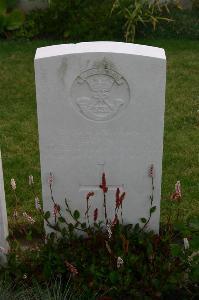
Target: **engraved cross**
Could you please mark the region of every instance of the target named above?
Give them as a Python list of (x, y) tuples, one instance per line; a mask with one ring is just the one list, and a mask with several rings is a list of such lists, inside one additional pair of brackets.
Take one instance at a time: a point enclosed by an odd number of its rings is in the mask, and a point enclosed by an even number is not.
[[(98, 215), (99, 213), (98, 219), (101, 220), (105, 217), (106, 224), (108, 221), (108, 219), (113, 220), (115, 216), (115, 196), (117, 188), (119, 188), (121, 192), (124, 191), (124, 184), (120, 185), (108, 184), (108, 179), (106, 185), (108, 187), (107, 198), (108, 201), (104, 202), (102, 201), (103, 199), (102, 194), (103, 196), (102, 188), (101, 190), (100, 186), (102, 183), (102, 174), (105, 173), (106, 175), (105, 168), (105, 163), (97, 163), (99, 175), (99, 180), (98, 184), (94, 185), (81, 185), (80, 183), (80, 188), (79, 190), (83, 199), (86, 199), (87, 194), (90, 192), (94, 192), (94, 197), (92, 197), (92, 201), (90, 201), (89, 206), (90, 211), (94, 211), (94, 209), (98, 208)], [(105, 209), (105, 214), (104, 212)]]
[[(105, 173), (106, 173), (105, 170), (105, 164), (104, 162), (102, 163), (97, 163), (97, 165), (99, 169), (99, 183), (95, 185), (81, 185), (80, 183), (80, 190), (84, 191), (88, 191), (89, 193), (89, 191), (94, 192), (101, 191), (100, 185), (101, 185), (102, 178), (102, 174)], [(117, 188), (120, 188), (122, 191), (124, 188), (124, 184), (120, 185), (109, 185), (107, 182), (108, 191), (116, 191)]]

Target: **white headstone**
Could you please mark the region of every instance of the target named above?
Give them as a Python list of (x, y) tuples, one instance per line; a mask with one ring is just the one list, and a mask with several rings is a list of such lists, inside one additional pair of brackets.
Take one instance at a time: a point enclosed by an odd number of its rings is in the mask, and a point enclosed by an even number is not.
[(149, 227), (158, 232), (159, 226), (162, 162), (165, 92), (166, 70), (166, 61), (165, 54), (163, 49), (141, 45), (115, 42), (92, 42), (86, 43), (51, 46), (37, 49), (35, 63), (37, 102), (39, 129), (41, 169), (44, 210), (52, 210), (48, 180), (49, 172), (53, 173), (55, 181), (54, 186), (55, 201), (64, 208), (64, 198), (70, 199), (71, 209), (77, 209), (84, 214), (86, 207), (86, 194), (90, 191), (94, 191), (95, 195), (90, 202), (91, 206), (90, 213), (97, 207), (100, 213), (100, 217), (103, 218), (103, 199), (100, 185), (102, 173), (105, 172), (108, 185), (107, 202), (109, 216), (114, 217), (115, 192), (117, 187), (126, 192), (126, 198), (123, 205), (123, 217), (125, 223), (137, 223), (141, 217), (147, 217), (149, 209), (149, 198), (151, 191), (151, 181), (148, 175), (149, 165), (154, 164), (156, 174), (155, 179), (154, 204), (157, 208)]
[(8, 249), (8, 244), (6, 239), (8, 236), (8, 227), (7, 214), (5, 198), (4, 185), (3, 174), (2, 161), (1, 154), (1, 150), (0, 152), (0, 265), (5, 262), (5, 258), (4, 253), (6, 253)]

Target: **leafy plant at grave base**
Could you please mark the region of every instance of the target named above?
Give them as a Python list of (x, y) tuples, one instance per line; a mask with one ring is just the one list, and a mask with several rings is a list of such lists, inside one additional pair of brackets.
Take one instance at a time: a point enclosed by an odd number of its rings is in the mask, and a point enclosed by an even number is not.
[(13, 300), (17, 298), (14, 296), (13, 285), (12, 286), (9, 282), (1, 281), (0, 282), (0, 300), (8, 300), (13, 299)]
[(52, 280), (51, 282), (43, 284), (40, 284), (36, 281), (35, 280), (30, 288), (27, 284), (21, 283), (22, 287), (17, 287), (14, 285), (4, 280), (0, 281), (0, 300), (24, 300), (28, 299), (33, 300), (63, 300), (76, 299), (75, 296), (75, 292), (73, 292), (71, 282), (69, 278), (68, 282), (63, 282), (61, 277)]
[(8, 37), (10, 32), (19, 28), (21, 27), (23, 23), (25, 18), (24, 19), (24, 14), (20, 10), (15, 8), (16, 4), (16, 1), (14, 0), (1, 0), (0, 3), (0, 35), (2, 35), (6, 37)]
[(145, 0), (115, 0), (113, 4), (112, 11), (123, 16), (124, 20), (125, 20), (124, 27), (125, 38), (127, 42), (134, 42), (135, 37), (137, 28), (139, 24), (146, 26), (146, 24), (151, 24), (155, 32), (157, 25), (160, 21), (165, 21), (169, 22), (173, 21), (170, 18), (166, 17), (169, 13), (167, 2), (158, 0), (151, 1)]
[[(53, 175), (49, 175), (49, 185), (53, 207), (53, 212), (43, 212), (37, 200), (36, 207), (52, 231), (46, 238), (46, 242), (24, 250), (16, 239), (10, 237), (10, 250), (7, 257), (9, 262), (2, 273), (18, 283), (22, 281), (31, 284), (35, 277), (41, 283), (49, 280), (56, 276), (61, 276), (65, 283), (71, 278), (76, 294), (76, 299), (102, 299), (106, 297), (110, 299), (156, 299), (160, 298), (167, 299), (171, 295), (185, 299), (195, 296), (197, 292), (199, 253), (199, 244), (198, 237), (199, 219), (190, 219), (186, 225), (180, 223), (181, 210), (180, 205), (182, 199), (180, 181), (176, 183), (174, 191), (169, 202), (171, 207), (166, 226), (162, 228), (159, 235), (149, 230), (148, 225), (156, 209), (153, 204), (154, 182), (154, 169), (152, 165), (149, 171), (152, 189), (149, 199), (150, 208), (148, 217), (139, 219), (141, 224), (132, 225), (128, 224), (124, 226), (123, 221), (122, 209), (125, 202), (125, 192), (117, 189), (115, 195), (115, 219), (110, 221), (106, 206), (108, 201), (107, 196), (108, 188), (104, 172), (100, 186), (103, 198), (104, 220), (98, 220), (98, 210), (91, 211), (91, 202), (95, 192), (91, 191), (87, 194), (85, 201), (85, 222), (83, 222), (79, 212), (71, 210), (67, 200), (65, 200), (66, 211), (70, 218), (65, 216), (61, 207), (56, 203), (53, 193)], [(172, 209), (173, 205), (178, 205), (178, 214), (174, 223)], [(33, 178), (30, 176), (30, 183), (35, 198)], [(29, 223), (33, 223), (31, 216), (27, 215), (26, 219)], [(12, 180), (12, 187), (16, 196), (16, 186)], [(15, 207), (15, 217), (20, 218)]]

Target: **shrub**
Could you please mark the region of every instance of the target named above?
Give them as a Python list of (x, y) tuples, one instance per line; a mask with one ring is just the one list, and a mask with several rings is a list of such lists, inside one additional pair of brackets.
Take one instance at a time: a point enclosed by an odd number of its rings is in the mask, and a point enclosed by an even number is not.
[(151, 37), (155, 38), (156, 37), (164, 38), (191, 39), (199, 39), (199, 17), (198, 10), (194, 9), (190, 10), (181, 9), (177, 9), (171, 4), (168, 6), (170, 11), (170, 15), (169, 17), (174, 21), (167, 24), (162, 24), (164, 23), (159, 24), (155, 33), (153, 31), (150, 27), (139, 27), (138, 30), (138, 36)]
[(14, 0), (1, 0), (0, 5), (0, 35), (7, 37), (9, 36), (10, 31), (16, 30), (17, 29), (21, 27), (24, 21), (24, 16), (22, 12), (18, 9), (15, 8), (16, 4), (16, 1)]
[(169, 12), (166, 2), (162, 2), (159, 0), (152, 1), (144, 0), (115, 0), (112, 9), (113, 13), (115, 10), (117, 13), (122, 15), (125, 21), (124, 26), (125, 38), (127, 42), (134, 42), (136, 31), (138, 24), (143, 26), (147, 24), (151, 24), (153, 26), (153, 30), (155, 30), (157, 25), (159, 21), (166, 21), (168, 22), (172, 20), (164, 16), (166, 12), (167, 16)]
[(29, 13), (23, 27), (17, 32), (16, 37), (29, 38), (41, 37), (45, 38), (64, 39), (68, 42), (74, 42), (94, 40), (103, 40), (122, 39), (122, 32), (120, 24), (120, 19), (115, 17), (110, 17), (110, 13), (112, 5), (112, 0), (104, 0), (100, 1), (86, 0), (85, 1), (77, 0), (70, 1), (66, 0), (53, 0), (47, 10), (37, 10)]
[(192, 10), (194, 10), (198, 12), (199, 10), (199, 0), (192, 0)]
[[(53, 194), (53, 178), (51, 173), (49, 179), (49, 185), (53, 207), (53, 212), (44, 212), (36, 202), (37, 211), (41, 214), (52, 231), (48, 236), (42, 236), (42, 243), (38, 242), (25, 248), (14, 238), (10, 237), (10, 250), (7, 257), (8, 263), (4, 270), (4, 274), (13, 281), (31, 283), (36, 277), (39, 282), (45, 282), (60, 275), (65, 283), (71, 278), (78, 300), (82, 294), (82, 299), (103, 299), (103, 295), (111, 299), (154, 299), (158, 298), (167, 299), (170, 295), (184, 299), (195, 296), (197, 291), (199, 246), (197, 233), (199, 228), (198, 219), (189, 220), (186, 225), (180, 223), (180, 205), (182, 198), (180, 182), (178, 181), (169, 201), (170, 207), (167, 224), (161, 230), (159, 235), (149, 230), (148, 225), (156, 208), (153, 204), (153, 193), (154, 189), (153, 180), (154, 173), (152, 165), (149, 175), (152, 185), (152, 190), (149, 199), (149, 216), (140, 219), (140, 224), (123, 224), (122, 208), (125, 203), (125, 193), (117, 189), (115, 196), (115, 220), (110, 220), (106, 210), (106, 194), (108, 190), (105, 174), (102, 174), (102, 181), (100, 185), (104, 202), (104, 220), (98, 220), (98, 211), (90, 212), (89, 204), (94, 194), (91, 190), (87, 195), (85, 200), (86, 206), (85, 221), (81, 222), (80, 213), (76, 210), (72, 212), (66, 199), (66, 211), (69, 218), (64, 215), (60, 206), (55, 202)], [(174, 205), (178, 205), (178, 214), (174, 223), (172, 209)], [(33, 219), (27, 213), (25, 217), (28, 222), (34, 225)], [(35, 197), (33, 179), (31, 185)], [(15, 194), (15, 185), (13, 185), (14, 190)]]
[(72, 288), (69, 279), (67, 283), (63, 283), (61, 278), (55, 278), (55, 279), (48, 283), (40, 284), (36, 281), (34, 281), (32, 286), (30, 288), (27, 284), (21, 283), (21, 287), (17, 287), (14, 285), (5, 280), (4, 281), (0, 281), (0, 300), (35, 300), (66, 300), (73, 299), (77, 299), (73, 297), (76, 293), (72, 292)]
[[(134, 14), (134, 7), (135, 1), (125, 0), (120, 0), (118, 3), (123, 3), (122, 10), (117, 6), (114, 6), (114, 11), (112, 8), (116, 0), (103, 0), (99, 2), (98, 0), (52, 0), (50, 6), (45, 10), (36, 10), (27, 14), (25, 22), (21, 28), (15, 32), (15, 38), (23, 38), (27, 39), (40, 38), (63, 39), (67, 42), (73, 42), (103, 40), (114, 40), (121, 41), (125, 40), (125, 34), (129, 41), (132, 36), (132, 30), (134, 30), (132, 26), (136, 25), (136, 38), (143, 37), (161, 37), (166, 38), (170, 37), (177, 38), (188, 38), (195, 39), (199, 38), (199, 26), (198, 11), (195, 7), (192, 11), (184, 10), (180, 10), (173, 4), (173, 0), (167, 6), (159, 7), (157, 4), (154, 9), (148, 2), (144, 1), (141, 7), (137, 11), (132, 20), (132, 14)], [(172, 22), (166, 22), (161, 18), (172, 19)], [(157, 27), (154, 33), (154, 26)], [(129, 9), (127, 14), (125, 9)], [(135, 2), (139, 4), (140, 0)]]

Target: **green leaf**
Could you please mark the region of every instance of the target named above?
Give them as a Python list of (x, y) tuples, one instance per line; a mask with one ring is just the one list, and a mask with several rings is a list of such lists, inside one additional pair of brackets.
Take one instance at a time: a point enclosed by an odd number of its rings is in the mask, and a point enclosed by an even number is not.
[(180, 245), (176, 244), (171, 244), (170, 246), (172, 255), (175, 256), (180, 256), (182, 253), (182, 249)]
[[(7, 8), (8, 9), (10, 10), (11, 9), (15, 8), (17, 4), (17, 0), (6, 0)], [(1, 1), (3, 0), (0, 0)]]
[(146, 223), (147, 221), (147, 219), (146, 218), (142, 218), (140, 219), (142, 223)]
[(190, 276), (193, 281), (198, 283), (199, 279), (199, 269), (198, 265), (196, 266), (193, 268), (192, 268)]
[(131, 255), (129, 259), (129, 260), (132, 265), (136, 263), (137, 262), (139, 258), (135, 255)]
[(71, 222), (68, 226), (68, 229), (71, 234), (74, 230), (74, 226)]
[(50, 218), (50, 212), (48, 210), (44, 215), (44, 219), (47, 220)]
[(59, 222), (61, 223), (65, 223), (66, 221), (64, 217), (60, 216), (58, 219)]
[(114, 271), (109, 274), (109, 278), (111, 282), (111, 283), (116, 284), (117, 283), (119, 279), (119, 275), (118, 272)]
[(19, 28), (23, 23), (25, 18), (24, 19), (24, 15), (20, 10), (14, 9), (16, 10), (13, 10), (10, 14), (6, 16), (6, 26), (7, 30), (15, 30)]
[(153, 248), (151, 244), (149, 242), (147, 245), (147, 255), (150, 256), (153, 252)]
[(65, 237), (67, 233), (67, 229), (65, 227), (61, 229), (61, 233), (63, 237)]
[(189, 222), (189, 227), (194, 230), (198, 231), (199, 229), (199, 218), (197, 217), (193, 217), (189, 219), (188, 224)]
[(51, 265), (48, 261), (48, 263), (46, 263), (45, 262), (43, 271), (44, 273), (46, 278), (49, 278), (51, 274)]
[(154, 213), (156, 209), (156, 206), (154, 206), (150, 208), (150, 214)]
[(6, 0), (0, 0), (0, 14), (4, 14), (6, 11), (7, 6), (6, 5)]
[(135, 227), (134, 228), (135, 232), (139, 231), (140, 227), (139, 223), (136, 223)]
[(5, 16), (0, 14), (0, 32), (1, 34), (4, 30), (6, 24), (6, 20)]
[(86, 223), (82, 223), (81, 226), (82, 229), (86, 229), (87, 226)]
[(32, 240), (32, 231), (31, 230), (27, 233), (26, 238), (29, 242), (30, 241)]
[(191, 241), (190, 240), (190, 245), (191, 249), (197, 251), (199, 248), (199, 238), (198, 234), (194, 235), (193, 234)]
[(78, 220), (80, 218), (80, 214), (78, 210), (75, 210), (73, 216), (75, 220)]

